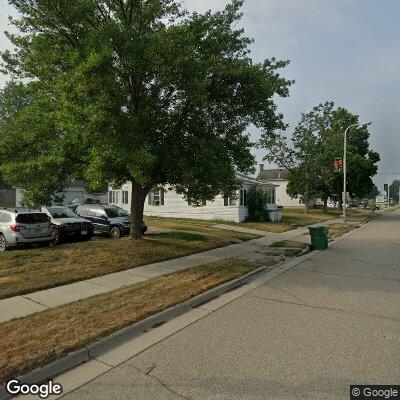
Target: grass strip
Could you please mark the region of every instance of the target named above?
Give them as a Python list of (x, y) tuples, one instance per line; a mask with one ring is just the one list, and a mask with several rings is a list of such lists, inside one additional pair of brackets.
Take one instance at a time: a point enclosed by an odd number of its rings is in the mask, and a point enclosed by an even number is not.
[(236, 259), (220, 261), (191, 268), (156, 278), (118, 290), (38, 313), (34, 315), (0, 324), (0, 382), (4, 383), (9, 378), (18, 376), (70, 353), (125, 327), (182, 302), (221, 284), (237, 278), (259, 267), (256, 263)]
[(130, 240), (126, 236), (117, 241), (105, 238), (81, 243), (73, 243), (47, 248), (41, 248), (21, 249), (0, 254), (0, 299), (33, 292), (96, 277), (153, 263), (184, 256), (228, 245), (238, 241), (224, 232), (220, 237), (203, 233), (195, 233), (172, 231), (146, 235), (143, 240)]

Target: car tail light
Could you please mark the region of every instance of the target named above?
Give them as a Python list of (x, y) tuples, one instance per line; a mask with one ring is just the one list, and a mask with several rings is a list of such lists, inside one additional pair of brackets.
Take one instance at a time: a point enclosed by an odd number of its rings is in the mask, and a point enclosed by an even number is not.
[(25, 226), (21, 226), (13, 225), (14, 226), (10, 226), (10, 229), (14, 232), (21, 232), (22, 230), (26, 230), (27, 228)]

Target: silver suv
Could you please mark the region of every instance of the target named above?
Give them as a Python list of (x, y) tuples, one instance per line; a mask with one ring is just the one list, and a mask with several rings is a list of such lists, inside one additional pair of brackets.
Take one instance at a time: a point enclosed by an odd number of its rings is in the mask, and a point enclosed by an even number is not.
[(46, 246), (53, 242), (53, 225), (51, 224), (49, 216), (42, 212), (22, 211), (15, 209), (0, 209), (0, 252), (6, 251), (7, 249), (28, 244), (40, 244)]

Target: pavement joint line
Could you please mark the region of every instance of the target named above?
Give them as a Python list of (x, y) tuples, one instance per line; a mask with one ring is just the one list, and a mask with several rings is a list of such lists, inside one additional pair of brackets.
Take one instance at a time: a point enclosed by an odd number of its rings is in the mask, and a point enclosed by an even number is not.
[(115, 368), (116, 367), (112, 365), (107, 363), (104, 361), (95, 357), (93, 357), (91, 356), (89, 351), (86, 346), (86, 348), (88, 352), (89, 358), (92, 360), (94, 360), (107, 366), (110, 367), (110, 370)]
[[(396, 278), (391, 279), (385, 278), (363, 276), (357, 275), (345, 274), (329, 272), (321, 271), (310, 270), (310, 269), (305, 268), (301, 271), (306, 271), (306, 272), (322, 274), (338, 276), (350, 277), (362, 279), (378, 280), (387, 281), (400, 281), (400, 279), (394, 279)], [(399, 272), (400, 274), (400, 271), (398, 271)]]
[(171, 393), (175, 395), (176, 395), (184, 400), (194, 400), (194, 398), (190, 397), (188, 397), (170, 388), (162, 379), (157, 377), (150, 373), (147, 374), (139, 368), (133, 365), (129, 364), (130, 366), (131, 367), (143, 375), (144, 375), (154, 380), (160, 384)]
[(263, 286), (269, 287), (276, 290), (280, 291), (299, 301), (303, 304), (307, 304), (304, 300), (291, 293), (290, 292), (283, 289), (271, 286), (269, 283), (268, 283)]
[(297, 306), (310, 308), (328, 311), (339, 313), (343, 313), (351, 315), (364, 316), (371, 318), (387, 320), (400, 323), (400, 318), (387, 317), (378, 315), (361, 312), (354, 311), (338, 308), (326, 306), (321, 306), (313, 304), (307, 303), (299, 303), (281, 300), (253, 295), (249, 295), (252, 297), (261, 300), (276, 302), (286, 304)]
[[(21, 297), (32, 302), (37, 304), (48, 309), (52, 308), (48, 306), (39, 302), (28, 297), (27, 296), (29, 295), (21, 295)], [(5, 322), (7, 322), (6, 320)]]

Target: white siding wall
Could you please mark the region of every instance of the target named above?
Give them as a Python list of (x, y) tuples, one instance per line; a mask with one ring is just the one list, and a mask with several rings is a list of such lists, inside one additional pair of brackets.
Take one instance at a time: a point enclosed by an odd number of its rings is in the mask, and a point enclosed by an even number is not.
[(278, 206), (289, 207), (304, 207), (304, 204), (301, 203), (299, 199), (293, 198), (290, 197), (287, 193), (287, 189), (288, 181), (276, 180), (272, 180), (267, 182), (278, 186), (276, 189), (276, 203)]
[(16, 207), (25, 207), (24, 200), (23, 190), (19, 188), (16, 188), (16, 197), (15, 204), (16, 202)]
[[(188, 204), (181, 195), (177, 194), (174, 190), (167, 190), (164, 195), (164, 205), (154, 206), (148, 204), (148, 198), (146, 198), (145, 205), (144, 214), (150, 216), (167, 217), (213, 220), (219, 220), (239, 222), (243, 221), (248, 214), (247, 207), (240, 205), (239, 190), (237, 193), (236, 205), (232, 205), (224, 206), (224, 198), (221, 196), (217, 196), (214, 201), (207, 201), (206, 206), (194, 207)], [(131, 183), (123, 185), (120, 189), (116, 190), (119, 194), (113, 198), (118, 201), (110, 202), (130, 212)], [(128, 192), (128, 204), (123, 204), (123, 198), (122, 194), (123, 190)], [(244, 184), (243, 189), (249, 189), (250, 185)]]

